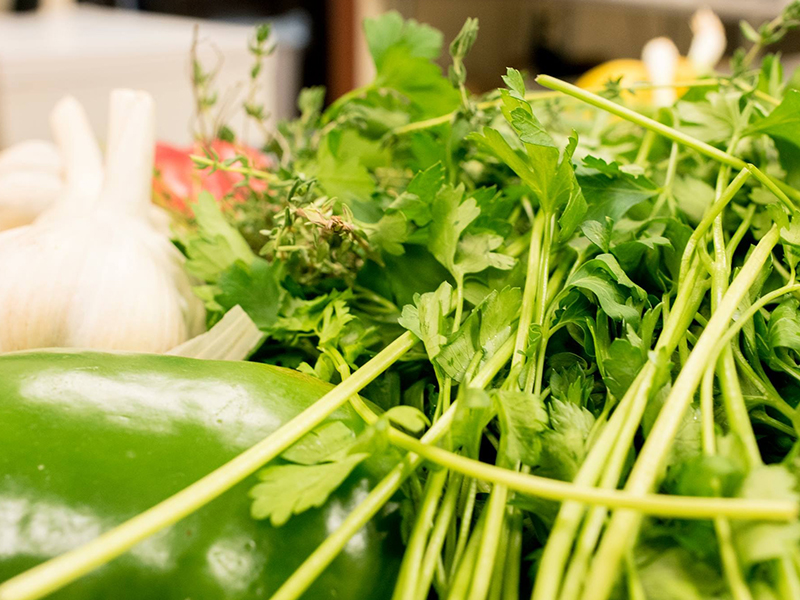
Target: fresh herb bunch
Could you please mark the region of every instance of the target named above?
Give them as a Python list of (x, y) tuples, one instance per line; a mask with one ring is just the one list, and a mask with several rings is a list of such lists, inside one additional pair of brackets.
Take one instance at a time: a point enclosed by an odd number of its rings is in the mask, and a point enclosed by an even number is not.
[[(754, 43), (730, 77), (680, 83), (690, 89), (673, 107), (644, 115), (625, 107), (618, 82), (598, 95), (543, 75), (538, 82), (554, 91), (527, 91), (523, 74), (509, 68), (502, 88), (478, 99), (467, 92), (464, 57), (476, 39), (478, 23), (470, 19), (450, 46), (449, 77), (434, 64), (443, 44), (441, 33), (391, 12), (364, 25), (377, 79), (322, 108), (323, 90), (305, 90), (299, 98), (300, 118), (280, 125), (270, 145), (279, 165), (267, 174), (250, 169), (244, 157), (223, 163), (212, 155), (197, 159), (199, 168), (235, 169), (270, 183), (227, 222), (210, 197), (197, 205), (197, 230), (182, 240), (189, 272), (205, 282), (198, 290), (213, 316), (239, 303), (269, 337), (257, 359), (299, 367), (329, 381), (351, 385), (349, 394), (331, 392), (341, 404), (349, 399), (371, 427), (357, 441), (323, 425), (281, 455), (291, 464), (268, 466), (253, 492), (253, 516), (278, 523), (325, 500), (359, 462), (396, 448), (406, 452), (384, 480), (274, 597), (279, 600), (295, 599), (381, 506), (399, 491), (406, 507), (407, 549), (394, 596), (398, 600), (431, 598), (604, 600), (608, 598), (792, 598), (800, 594), (797, 409), (800, 390), (800, 288), (795, 275), (800, 249), (800, 94), (785, 80), (778, 56), (766, 55), (756, 69), (757, 54), (797, 24), (798, 3), (791, 4), (778, 19), (747, 35)], [(363, 394), (385, 411), (381, 414), (351, 394), (369, 383)]]

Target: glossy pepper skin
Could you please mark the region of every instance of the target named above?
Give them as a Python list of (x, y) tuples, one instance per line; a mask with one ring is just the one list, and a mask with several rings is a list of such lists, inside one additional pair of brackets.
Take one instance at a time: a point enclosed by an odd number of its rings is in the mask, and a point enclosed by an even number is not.
[[(0, 581), (87, 541), (173, 494), (263, 438), (330, 389), (327, 384), (296, 372), (255, 363), (206, 361), (170, 356), (44, 351), (0, 355)], [(373, 476), (363, 469), (356, 472), (327, 504), (292, 518), (280, 529), (250, 518), (248, 491), (256, 480), (252, 477), (194, 514), (52, 596), (61, 600), (242, 600), (267, 598), (366, 495)], [(402, 548), (398, 532), (398, 511), (390, 509), (354, 537), (344, 551), (303, 597), (309, 600), (379, 600), (390, 597)], [(350, 407), (331, 415), (357, 432), (364, 427)]]

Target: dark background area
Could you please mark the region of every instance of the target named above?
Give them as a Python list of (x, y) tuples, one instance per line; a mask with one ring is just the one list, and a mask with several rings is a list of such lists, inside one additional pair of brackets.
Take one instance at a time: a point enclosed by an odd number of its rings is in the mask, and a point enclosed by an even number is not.
[[(372, 6), (372, 11), (391, 8), (441, 29), (447, 42), (455, 35), (466, 17), (477, 16), (482, 26), (478, 41), (467, 61), (468, 85), (473, 91), (484, 91), (500, 84), (499, 75), (509, 65), (534, 73), (544, 72), (563, 77), (575, 77), (589, 68), (606, 60), (624, 57), (636, 58), (645, 42), (659, 35), (669, 36), (683, 53), (692, 39), (688, 24), (694, 9), (710, 5), (722, 19), (728, 33), (728, 52), (745, 43), (739, 31), (739, 20), (744, 19), (756, 25), (778, 13), (786, 0), (709, 0), (702, 2), (687, 0), (474, 0), (224, 0), (85, 0), (85, 3), (229, 22), (252, 23), (289, 14), (301, 15), (308, 27), (309, 37), (303, 55), (301, 81), (303, 86), (324, 85), (328, 86), (328, 102), (364, 81), (363, 46), (359, 47), (360, 25), (365, 6)], [(780, 46), (786, 64), (794, 66), (793, 54), (800, 56), (800, 34), (794, 32)], [(34, 10), (40, 0), (14, 0), (16, 11)]]

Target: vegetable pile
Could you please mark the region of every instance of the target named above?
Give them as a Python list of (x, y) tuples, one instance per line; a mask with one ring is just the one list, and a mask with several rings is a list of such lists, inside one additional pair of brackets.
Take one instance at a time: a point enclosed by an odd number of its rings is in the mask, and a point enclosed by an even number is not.
[[(15, 435), (34, 418), (36, 373), (55, 367), (72, 374), (101, 365), (121, 392), (137, 382), (137, 361), (146, 360), (150, 398), (164, 397), (164, 406), (203, 411), (200, 400), (174, 394), (179, 377), (218, 377), (256, 400), (263, 385), (282, 390), (266, 400), (277, 417), (182, 473), (180, 480), (146, 478), (147, 504), (133, 509), (121, 492), (108, 527), (39, 558), (70, 551), (21, 574), (35, 561), (0, 552), (0, 569), (13, 577), (0, 586), (0, 600), (23, 600), (104, 580), (78, 597), (112, 594), (114, 564), (138, 578), (137, 550), (224, 502), (246, 504), (254, 537), (315, 542), (306, 555), (274, 563), (281, 577), (225, 563), (236, 588), (193, 587), (208, 574), (195, 564), (207, 551), (170, 550), (192, 562), (147, 589), (157, 597), (385, 598), (415, 600), (787, 599), (800, 597), (800, 415), (800, 282), (800, 79), (784, 76), (779, 56), (763, 51), (800, 23), (800, 2), (760, 28), (742, 27), (753, 46), (734, 55), (731, 74), (678, 82), (673, 104), (656, 108), (635, 98), (654, 86), (610, 81), (599, 90), (586, 90), (543, 74), (535, 80), (548, 90), (529, 90), (522, 73), (508, 68), (502, 88), (478, 98), (467, 92), (464, 59), (477, 38), (478, 22), (470, 19), (449, 47), (451, 64), (445, 77), (436, 64), (443, 42), (440, 32), (392, 12), (364, 24), (377, 78), (323, 108), (324, 90), (307, 88), (299, 97), (300, 118), (280, 125), (265, 148), (272, 158), (254, 166), (252, 153), (223, 158), (210, 142), (193, 161), (204, 177), (221, 171), (242, 176), (225, 199), (200, 192), (190, 224), (175, 228), (176, 242), (211, 327), (238, 305), (266, 338), (247, 365), (174, 358), (37, 352), (0, 356), (0, 368), (16, 374), (4, 387), (4, 401), (34, 408), (12, 411)], [(106, 402), (91, 404), (92, 388), (72, 382), (64, 401), (120, 415)], [(377, 566), (348, 573), (341, 559), (360, 547)], [(195, 63), (194, 78), (204, 111), (214, 104), (202, 66)], [(253, 46), (257, 68), (267, 49), (268, 29), (259, 28)], [(201, 435), (219, 441), (236, 428), (224, 419)], [(159, 409), (151, 405), (141, 416), (157, 440)], [(247, 97), (247, 114), (260, 123), (265, 118), (252, 93)], [(248, 531), (240, 519), (218, 509), (217, 518)], [(212, 137), (231, 142), (232, 130), (224, 125)], [(115, 433), (103, 426), (103, 443), (115, 448)], [(258, 411), (240, 397), (230, 400), (243, 411)], [(300, 371), (332, 386), (285, 371), (273, 365)], [(38, 481), (25, 468), (12, 479)], [(211, 391), (206, 407), (220, 404)], [(31, 486), (40, 495), (50, 482)]]

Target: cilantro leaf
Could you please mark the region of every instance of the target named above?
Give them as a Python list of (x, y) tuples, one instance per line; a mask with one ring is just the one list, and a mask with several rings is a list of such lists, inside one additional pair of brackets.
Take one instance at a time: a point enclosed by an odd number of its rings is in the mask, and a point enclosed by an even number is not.
[(789, 89), (780, 104), (768, 115), (755, 123), (749, 128), (748, 133), (763, 133), (775, 138), (785, 140), (795, 145), (800, 145), (800, 91)]
[(391, 423), (395, 424), (412, 433), (419, 434), (427, 427), (431, 424), (427, 417), (417, 408), (405, 405), (398, 405), (391, 408), (385, 413)]
[(435, 197), (431, 212), (432, 220), (429, 228), (428, 247), (437, 260), (459, 281), (467, 274), (480, 272), (489, 267), (508, 270), (517, 262), (511, 257), (494, 252), (504, 241), (502, 237), (488, 232), (473, 232), (461, 238), (466, 229), (477, 219), (481, 212), (474, 197), (464, 198), (464, 186), (460, 186), (444, 185)]
[(213, 299), (226, 311), (239, 304), (262, 331), (269, 331), (277, 321), (285, 290), (280, 284), (283, 269), (281, 263), (271, 263), (257, 256), (250, 265), (238, 260), (218, 277), (216, 285), (218, 290)]
[(434, 359), (434, 363), (446, 374), (456, 381), (461, 381), (476, 354), (480, 352), (482, 356), (481, 363), (496, 352), (500, 347), (513, 333), (513, 324), (516, 320), (521, 302), (521, 293), (519, 288), (506, 288), (500, 291), (494, 290), (470, 314), (455, 333), (450, 336)]
[(301, 438), (281, 454), (281, 458), (290, 462), (303, 465), (311, 465), (319, 463), (348, 447), (355, 441), (356, 437), (354, 431), (340, 421), (326, 421)]
[(657, 187), (651, 180), (644, 176), (637, 176), (621, 171), (618, 165), (605, 163), (599, 159), (587, 160), (583, 164), (596, 170), (602, 164), (605, 168), (595, 173), (578, 173), (577, 178), (588, 206), (586, 217), (586, 221), (596, 221), (602, 224), (608, 218), (617, 221), (621, 218), (633, 207), (657, 195), (659, 191)]
[(631, 280), (619, 265), (615, 257), (609, 254), (604, 254), (583, 264), (568, 280), (568, 286), (577, 288), (595, 297), (605, 313), (616, 320), (623, 320), (629, 323), (637, 323), (639, 319), (639, 311), (633, 306), (634, 302), (642, 302), (646, 297), (645, 291)]
[(608, 346), (608, 355), (603, 361), (603, 379), (609, 391), (618, 400), (622, 398), (638, 374), (645, 361), (645, 355), (641, 348), (634, 345), (629, 339), (617, 338)]
[(447, 342), (447, 335), (451, 326), (447, 316), (451, 310), (453, 293), (452, 285), (444, 281), (436, 291), (414, 296), (414, 305), (404, 305), (401, 317), (398, 319), (398, 323), (416, 335), (424, 343), (428, 356), (432, 360), (439, 354), (441, 347)]
[(698, 139), (711, 143), (729, 140), (734, 131), (741, 131), (746, 125), (740, 108), (741, 92), (710, 92), (706, 97), (706, 102), (678, 102), (676, 108), (681, 125), (680, 129)]
[(513, 463), (519, 461), (530, 466), (537, 465), (542, 451), (542, 433), (547, 429), (549, 418), (542, 401), (538, 396), (526, 392), (507, 390), (496, 390), (493, 395), (501, 428), (501, 441), (505, 456)]
[(464, 392), (460, 393), (449, 435), (450, 443), (454, 449), (465, 447), (472, 456), (477, 455), (478, 447), (484, 430), (493, 416), (493, 404), (491, 396), (485, 390), (477, 388), (466, 388)]
[(377, 18), (364, 20), (364, 29), (368, 47), (376, 67), (380, 69), (390, 48), (400, 46), (407, 48), (411, 56), (433, 60), (439, 56), (443, 43), (443, 36), (439, 31), (425, 24), (421, 24), (412, 19), (406, 20), (396, 11), (390, 11)]
[(367, 202), (375, 189), (375, 183), (367, 168), (360, 161), (358, 156), (345, 154), (341, 155), (336, 153), (332, 147), (330, 136), (326, 136), (320, 144), (315, 162), (307, 164), (306, 174), (317, 179), (320, 186), (329, 196), (336, 197), (348, 204)]
[(542, 433), (542, 450), (538, 474), (566, 481), (572, 481), (583, 461), (588, 450), (587, 442), (595, 422), (595, 417), (589, 410), (575, 403), (552, 399), (548, 406), (550, 428)]
[(418, 118), (434, 117), (449, 113), (456, 109), (459, 103), (459, 96), (457, 91), (442, 73), (440, 67), (426, 58), (417, 57), (404, 45), (390, 47), (383, 56), (374, 84), (376, 87), (396, 90), (410, 101)]
[[(789, 523), (740, 522), (736, 524), (735, 530), (736, 534), (735, 539), (740, 560), (748, 566), (790, 555), (800, 542), (800, 523), (794, 521)], [(800, 501), (800, 496), (796, 490), (797, 482), (784, 465), (762, 465), (754, 468), (747, 474), (737, 495), (744, 498)]]
[(273, 526), (280, 526), (287, 522), (292, 515), (301, 513), (311, 508), (322, 506), (333, 492), (338, 488), (359, 464), (367, 458), (369, 454), (360, 453), (347, 456), (337, 461), (311, 465), (290, 464), (269, 466), (258, 473), (259, 482), (250, 491), (250, 496), (253, 500), (251, 507), (251, 515), (256, 520), (269, 519)]
[(184, 241), (186, 252), (188, 258), (185, 265), (187, 272), (207, 282), (215, 282), (221, 273), (225, 271), (237, 261), (248, 264), (256, 257), (247, 242), (237, 229), (228, 223), (215, 199), (210, 193), (204, 191), (199, 194), (197, 203), (193, 207), (198, 229)]

